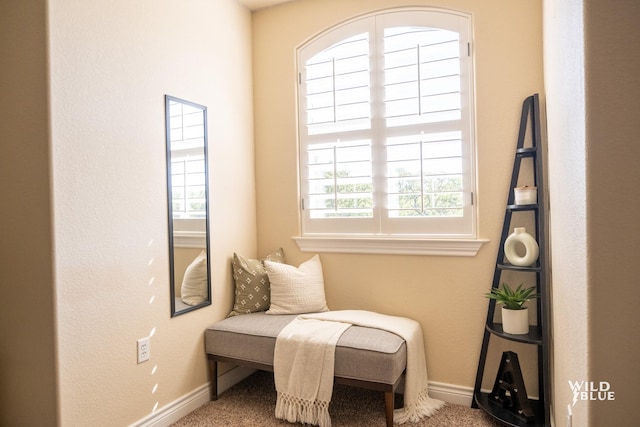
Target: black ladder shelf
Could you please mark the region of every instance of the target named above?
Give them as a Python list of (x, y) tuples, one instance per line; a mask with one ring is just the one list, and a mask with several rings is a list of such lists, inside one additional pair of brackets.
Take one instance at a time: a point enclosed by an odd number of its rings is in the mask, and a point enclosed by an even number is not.
[[(516, 335), (505, 333), (502, 328), (502, 324), (493, 321), (497, 301), (490, 299), (475, 383), (472, 407), (482, 409), (499, 421), (510, 426), (550, 426), (549, 401), (550, 397), (549, 358), (550, 331), (549, 318), (549, 295), (547, 283), (547, 254), (545, 216), (545, 198), (538, 93), (524, 99), (510, 188), (492, 284), (493, 289), (500, 286), (503, 272), (508, 271), (527, 273), (535, 273), (537, 291), (540, 296), (536, 301), (537, 325), (530, 325), (528, 334)], [(518, 388), (511, 387), (511, 395), (502, 390), (501, 396), (507, 395), (515, 405), (501, 405), (497, 391), (500, 387), (510, 389), (497, 377), (493, 392), (489, 393), (481, 391), (489, 345), (492, 337), (499, 339), (513, 341), (537, 346), (537, 363), (539, 399), (525, 399), (524, 405), (528, 408), (523, 411), (519, 406)], [(527, 267), (515, 266), (505, 261), (504, 244), (511, 230), (512, 215), (517, 212), (525, 212), (521, 215), (533, 215), (535, 230), (534, 236), (539, 246), (539, 256), (534, 265)], [(518, 184), (521, 163), (525, 158), (532, 162), (533, 185), (537, 187), (537, 203), (524, 205), (516, 204), (513, 190)], [(498, 376), (500, 377), (505, 360), (513, 352), (504, 352)], [(531, 146), (525, 146), (528, 127), (531, 134)], [(513, 357), (520, 374), (517, 354)], [(511, 379), (515, 376), (510, 372), (505, 376)], [(532, 416), (525, 416), (529, 410), (534, 412)], [(495, 361), (496, 365), (501, 362)]]

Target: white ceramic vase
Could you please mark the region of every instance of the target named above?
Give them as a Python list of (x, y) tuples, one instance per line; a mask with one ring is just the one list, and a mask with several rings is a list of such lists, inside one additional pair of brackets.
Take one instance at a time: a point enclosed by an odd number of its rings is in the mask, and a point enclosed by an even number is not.
[[(530, 266), (534, 264), (538, 258), (539, 254), (539, 247), (534, 237), (527, 233), (525, 227), (516, 227), (513, 233), (509, 235), (505, 241), (504, 248), (505, 256), (510, 263), (517, 266)], [(521, 257), (517, 252), (515, 247), (519, 244), (523, 245), (525, 249), (525, 253)]]
[(529, 323), (528, 308), (517, 310), (508, 309), (502, 306), (502, 320), (503, 330), (505, 333), (521, 335), (529, 333)]

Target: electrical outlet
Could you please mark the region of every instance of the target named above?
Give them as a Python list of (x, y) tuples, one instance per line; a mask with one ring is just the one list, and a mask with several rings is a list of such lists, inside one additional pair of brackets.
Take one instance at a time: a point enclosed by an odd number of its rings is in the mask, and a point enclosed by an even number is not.
[(137, 340), (137, 363), (139, 364), (149, 360), (150, 358), (150, 343), (149, 336), (141, 339)]

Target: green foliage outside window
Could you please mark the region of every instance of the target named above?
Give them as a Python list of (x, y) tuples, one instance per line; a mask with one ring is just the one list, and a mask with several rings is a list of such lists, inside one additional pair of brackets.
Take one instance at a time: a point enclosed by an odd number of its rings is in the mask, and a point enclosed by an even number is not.
[[(372, 183), (339, 183), (341, 179), (349, 178), (349, 171), (338, 171), (337, 176), (332, 172), (326, 172), (325, 177), (334, 181), (334, 185), (329, 185), (325, 186), (325, 194), (334, 194), (334, 197), (326, 200), (325, 204), (327, 208), (335, 211), (335, 213), (327, 215), (329, 217), (369, 217), (373, 206), (372, 191)], [(338, 195), (348, 195), (352, 197), (343, 198)]]
[[(421, 190), (419, 179), (402, 169), (398, 169), (396, 176), (408, 178), (398, 182), (398, 216), (408, 217), (413, 216), (438, 216), (442, 217), (461, 216), (462, 212), (462, 177), (458, 175), (431, 176), (424, 179), (424, 188)], [(325, 201), (325, 207), (336, 212), (325, 216), (345, 217), (370, 216), (370, 211), (373, 207), (372, 188), (372, 183), (340, 183), (341, 179), (349, 178), (349, 171), (339, 171), (336, 178), (333, 172), (326, 173), (325, 178), (332, 179), (334, 184), (325, 186), (325, 193), (335, 195)], [(340, 195), (346, 195), (352, 197), (340, 197)]]

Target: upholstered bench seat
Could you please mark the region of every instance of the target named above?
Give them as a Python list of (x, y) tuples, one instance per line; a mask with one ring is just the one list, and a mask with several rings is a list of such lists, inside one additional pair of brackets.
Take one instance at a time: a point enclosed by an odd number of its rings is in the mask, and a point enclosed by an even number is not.
[[(401, 379), (406, 366), (406, 344), (402, 338), (392, 333), (378, 329), (353, 326), (344, 332), (337, 343), (335, 355), (335, 382), (349, 385), (378, 390), (385, 392), (387, 426), (393, 426), (393, 395)], [(273, 371), (273, 361), (276, 338), (279, 332), (298, 315), (269, 315), (263, 312), (258, 312), (228, 318), (214, 324), (205, 331), (205, 348), (209, 358), (213, 393), (213, 398), (217, 398), (217, 362), (222, 361), (269, 371)]]

